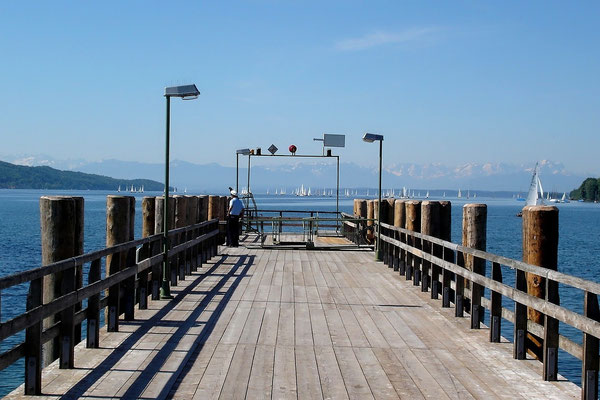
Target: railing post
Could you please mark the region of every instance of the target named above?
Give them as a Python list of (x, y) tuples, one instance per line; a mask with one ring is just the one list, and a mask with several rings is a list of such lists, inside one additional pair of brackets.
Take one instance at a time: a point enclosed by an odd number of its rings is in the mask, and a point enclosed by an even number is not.
[[(502, 294), (492, 291), (490, 298), (490, 342), (500, 343), (500, 329), (502, 318)], [(499, 263), (493, 262), (492, 265), (492, 279), (496, 282), (502, 283), (502, 270)]]
[[(89, 348), (99, 348), (100, 316), (100, 293), (91, 296), (88, 300), (87, 315), (87, 324), (86, 347)], [(88, 284), (91, 284), (100, 280), (101, 278), (101, 259), (92, 260), (88, 275)]]
[[(464, 286), (465, 278), (455, 273), (455, 317), (463, 318), (464, 314)], [(464, 253), (459, 251), (456, 255), (456, 264), (460, 267), (464, 268), (465, 264), (464, 257)]]
[[(489, 338), (490, 342), (500, 343), (501, 332), (502, 296), (499, 292), (492, 291), (490, 298), (491, 305), (490, 308), (490, 334)], [(491, 278), (497, 282), (502, 283), (502, 273), (500, 264), (493, 262), (492, 265)]]
[[(421, 201), (411, 200), (406, 203), (406, 217), (407, 229), (413, 232), (420, 233), (421, 213)], [(406, 277), (409, 280), (412, 276), (413, 285), (417, 286), (419, 284), (421, 277), (421, 272), (420, 268), (421, 262), (420, 258), (416, 257), (412, 253), (408, 253), (408, 265)], [(420, 249), (421, 247), (421, 241), (415, 237), (410, 235), (408, 245)]]
[[(599, 340), (598, 338), (584, 332), (583, 337), (583, 354), (581, 379), (582, 385), (582, 400), (590, 400), (598, 398), (599, 345)], [(586, 291), (584, 299), (584, 316), (596, 321), (600, 321), (600, 308), (599, 310), (597, 295)]]
[[(463, 206), (463, 222), (462, 243), (464, 247), (485, 251), (486, 247), (487, 204), (467, 204)], [(471, 329), (479, 329), (484, 317), (484, 309), (481, 305), (481, 298), (483, 297), (484, 287), (478, 284), (471, 282), (467, 282), (471, 287), (470, 311), (471, 319)], [(464, 259), (465, 263), (465, 268), (471, 272), (485, 276), (486, 260), (466, 254)]]
[[(41, 376), (42, 370), (42, 320), (26, 329), (25, 341), (26, 345), (25, 349), (26, 353), (25, 358), (25, 395), (40, 395), (42, 386)], [(27, 298), (27, 311), (43, 305), (42, 278), (31, 281)]]
[[(524, 360), (526, 357), (525, 344), (525, 340), (527, 333), (527, 307), (524, 305), (515, 301), (514, 322), (514, 337), (513, 356), (515, 359)], [(527, 284), (524, 270), (516, 269), (515, 289), (527, 293)]]
[[(59, 369), (70, 369), (74, 368), (74, 315), (75, 307), (73, 305), (67, 307), (60, 312), (60, 331), (59, 338), (60, 346)], [(64, 270), (62, 275), (61, 282), (61, 292), (63, 296), (75, 291), (75, 271), (75, 267)]]
[[(439, 203), (431, 201), (423, 201), (421, 205), (421, 233), (430, 236), (439, 237)], [(427, 292), (429, 288), (429, 272), (431, 269), (431, 285), (432, 289), (431, 296), (433, 298), (437, 298), (438, 282), (438, 276), (437, 267), (428, 261), (422, 259), (422, 267), (421, 292)], [(433, 254), (433, 247), (432, 243), (426, 240), (422, 240), (422, 249), (424, 253)]]
[[(445, 241), (451, 242), (451, 203), (448, 201), (440, 201), (440, 238)], [(453, 292), (451, 288), (451, 281), (454, 275), (450, 270), (442, 269), (442, 307), (450, 307), (451, 302), (454, 301)], [(453, 251), (443, 246), (441, 257), (446, 261), (453, 263), (455, 262), (454, 251)]]

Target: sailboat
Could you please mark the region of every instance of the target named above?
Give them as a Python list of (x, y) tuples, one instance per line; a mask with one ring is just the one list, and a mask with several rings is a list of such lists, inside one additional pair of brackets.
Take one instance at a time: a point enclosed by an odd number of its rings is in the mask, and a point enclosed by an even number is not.
[[(540, 178), (539, 177), (539, 167), (537, 162), (536, 164), (533, 173), (532, 179), (530, 185), (529, 191), (526, 200), (526, 206), (533, 205), (544, 205), (544, 194)], [(517, 216), (522, 216), (522, 212), (518, 212)]]
[(457, 194), (457, 198), (461, 198), (462, 197), (461, 190), (459, 189)]
[(528, 194), (526, 200), (526, 205), (540, 205), (544, 204), (543, 198), (544, 194), (540, 178), (539, 177), (539, 168), (538, 163), (536, 163), (533, 174)]
[(566, 196), (566, 192), (564, 192), (562, 197), (560, 201), (562, 203), (569, 203), (570, 201)]

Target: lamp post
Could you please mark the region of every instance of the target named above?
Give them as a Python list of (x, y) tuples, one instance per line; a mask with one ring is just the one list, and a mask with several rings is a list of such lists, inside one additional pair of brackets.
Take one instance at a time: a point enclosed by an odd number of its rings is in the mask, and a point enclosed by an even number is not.
[(169, 239), (168, 241), (169, 221), (169, 209), (168, 205), (169, 195), (169, 155), (170, 133), (170, 97), (178, 97), (184, 100), (189, 100), (196, 99), (200, 93), (194, 83), (190, 85), (176, 86), (165, 88), (166, 108), (166, 136), (165, 159), (165, 178), (163, 224), (163, 250), (162, 279), (160, 293), (160, 299), (169, 299), (173, 298), (170, 293), (170, 289), (168, 277), (170, 274), (170, 267), (168, 259)]
[(249, 155), (250, 153), (250, 149), (245, 148), (247, 149), (240, 149), (236, 150), (236, 193), (237, 191), (239, 196), (239, 155)]
[(384, 138), (383, 135), (374, 134), (370, 133), (365, 133), (363, 137), (363, 141), (371, 143), (378, 140), (380, 145), (379, 150), (379, 178), (378, 201), (378, 207), (377, 230), (377, 238), (375, 256), (375, 261), (382, 261), (380, 252), (381, 236), (381, 197), (382, 175), (382, 143)]

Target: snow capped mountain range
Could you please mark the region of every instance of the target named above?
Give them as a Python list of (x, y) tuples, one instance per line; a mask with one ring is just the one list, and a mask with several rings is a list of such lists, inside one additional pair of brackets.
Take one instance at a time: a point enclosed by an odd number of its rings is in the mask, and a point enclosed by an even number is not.
[[(410, 163), (394, 163), (385, 165), (383, 172), (383, 186), (392, 188), (404, 186), (417, 189), (461, 189), (525, 192), (528, 188), (535, 161), (528, 164), (490, 163), (468, 163), (452, 166), (448, 166), (441, 163), (418, 164)], [(293, 187), (301, 185), (319, 187), (335, 187), (336, 179), (335, 163), (328, 161), (307, 162), (302, 160), (275, 165), (252, 165), (251, 187), (256, 191), (279, 187)], [(164, 163), (145, 163), (114, 160), (105, 160), (98, 162), (88, 162), (82, 159), (60, 160), (45, 155), (19, 155), (17, 156), (0, 156), (1, 160), (20, 165), (35, 166), (46, 165), (57, 169), (78, 171), (125, 179), (143, 178), (161, 181), (164, 176)], [(173, 160), (170, 167), (172, 185), (191, 190), (219, 190), (223, 187), (235, 185), (236, 174), (235, 167), (223, 166), (215, 163), (207, 164), (196, 164), (177, 160)], [(569, 191), (579, 186), (586, 176), (569, 172), (563, 164), (543, 159), (540, 163), (540, 174), (546, 190), (555, 191)], [(352, 163), (341, 162), (340, 167), (340, 187), (376, 187), (378, 171), (377, 167), (365, 167)], [(246, 186), (247, 172), (245, 165), (239, 169), (239, 188)]]

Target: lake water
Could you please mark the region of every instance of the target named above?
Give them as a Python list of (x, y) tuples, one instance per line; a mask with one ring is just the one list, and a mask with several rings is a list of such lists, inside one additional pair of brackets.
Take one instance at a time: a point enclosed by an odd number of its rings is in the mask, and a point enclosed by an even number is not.
[[(0, 190), (0, 276), (6, 275), (40, 266), (41, 256), (40, 233), (39, 198), (44, 195), (66, 195), (83, 196), (85, 200), (85, 253), (105, 247), (105, 222), (106, 196), (113, 193), (98, 191), (72, 191)], [(599, 282), (597, 252), (600, 245), (600, 205), (596, 204), (572, 202), (567, 204), (559, 204), (559, 271)], [(524, 204), (512, 199), (477, 198), (476, 202), (488, 204), (487, 251), (515, 259), (521, 259), (521, 229), (522, 219), (515, 216)], [(256, 199), (259, 209), (274, 209), (336, 211), (336, 198), (325, 198), (257, 195)], [(21, 285), (2, 292), (2, 321), (6, 321), (25, 310), (25, 297), (28, 287)], [(0, 373), (0, 396), (5, 395), (23, 382), (23, 360)], [(559, 373), (579, 384), (581, 363), (566, 353), (559, 352)], [(464, 199), (446, 198), (452, 202), (452, 238), (454, 242), (461, 240), (462, 206), (468, 202)], [(583, 303), (583, 293), (579, 291), (560, 288), (560, 304), (580, 313)], [(133, 194), (136, 198), (135, 238), (141, 237), (141, 197), (146, 196), (155, 196), (161, 193)], [(582, 339), (579, 333), (561, 324), (560, 331), (580, 344)], [(340, 211), (352, 213), (353, 199), (342, 197), (340, 201)], [(9, 338), (0, 344), (0, 348), (5, 351), (22, 340), (21, 336)], [(504, 267), (503, 272), (504, 281), (509, 284), (514, 283), (514, 272)], [(512, 325), (504, 321), (502, 334), (512, 341)], [(504, 307), (513, 307), (509, 301), (505, 301)]]

